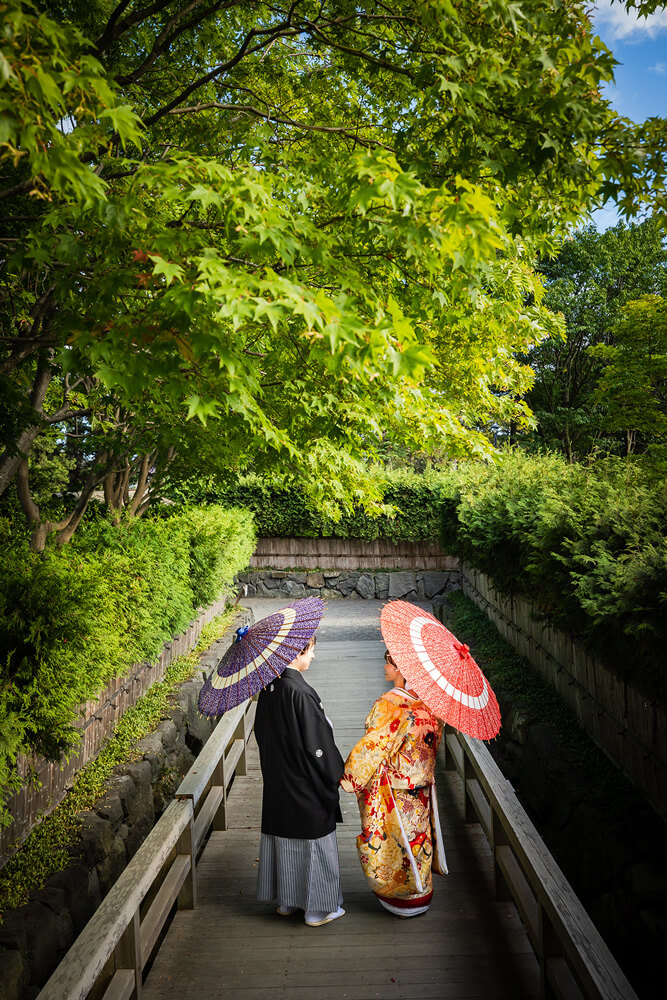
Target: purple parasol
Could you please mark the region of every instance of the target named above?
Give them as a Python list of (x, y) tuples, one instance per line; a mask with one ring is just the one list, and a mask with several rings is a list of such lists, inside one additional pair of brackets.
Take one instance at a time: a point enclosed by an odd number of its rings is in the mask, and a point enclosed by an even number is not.
[(272, 680), (279, 676), (303, 649), (315, 632), (324, 614), (324, 603), (320, 598), (313, 597), (295, 601), (252, 625), (237, 629), (237, 638), (221, 659), (217, 667), (209, 677), (200, 692), (198, 705), (201, 713), (210, 716), (220, 715), (249, 699)]

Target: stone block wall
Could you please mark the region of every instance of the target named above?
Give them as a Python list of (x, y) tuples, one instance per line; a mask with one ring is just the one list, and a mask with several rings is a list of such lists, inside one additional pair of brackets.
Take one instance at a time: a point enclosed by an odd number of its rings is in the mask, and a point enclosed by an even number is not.
[(357, 570), (300, 570), (252, 569), (238, 575), (235, 582), (240, 586), (247, 585), (247, 597), (288, 598), (292, 600), (309, 596), (317, 596), (330, 600), (346, 598), (389, 600), (397, 599), (412, 600), (437, 600), (448, 591), (460, 587), (458, 570), (439, 571), (417, 570), (400, 570), (392, 572), (380, 572)]
[(79, 836), (71, 851), (70, 862), (64, 870), (50, 877), (43, 888), (30, 894), (29, 902), (15, 910), (3, 912), (0, 927), (0, 1000), (34, 1000), (64, 955), (143, 842), (171, 800), (178, 786), (213, 730), (216, 721), (200, 715), (197, 709), (199, 692), (207, 675), (233, 641), (235, 627), (252, 620), (250, 613), (240, 613), (226, 635), (203, 654), (194, 677), (178, 687), (173, 697), (174, 707), (153, 732), (138, 742), (133, 760), (115, 768), (103, 798), (89, 811), (81, 814)]
[(597, 744), (641, 792), (663, 820), (667, 820), (667, 707), (645, 696), (627, 680), (617, 678), (606, 666), (589, 655), (572, 636), (560, 631), (541, 619), (538, 608), (527, 598), (517, 594), (505, 594), (494, 587), (491, 578), (465, 565), (462, 570), (461, 583), (464, 593), (483, 609), (502, 635), (521, 655), (525, 656), (548, 684), (556, 690), (573, 711), (582, 727)]
[(55, 808), (75, 781), (77, 773), (96, 756), (104, 742), (114, 731), (125, 711), (136, 703), (155, 682), (162, 679), (168, 666), (198, 642), (203, 627), (226, 608), (226, 595), (222, 594), (217, 600), (199, 614), (186, 630), (165, 644), (160, 655), (153, 660), (135, 664), (126, 675), (113, 679), (97, 698), (82, 705), (80, 714), (73, 724), (80, 730), (80, 741), (67, 760), (56, 763), (37, 756), (26, 758), (20, 755), (17, 761), (18, 774), (24, 777), (35, 771), (38, 782), (27, 781), (17, 793), (7, 799), (6, 805), (12, 817), (12, 823), (0, 831), (0, 868), (4, 865), (18, 843), (25, 839), (36, 822)]

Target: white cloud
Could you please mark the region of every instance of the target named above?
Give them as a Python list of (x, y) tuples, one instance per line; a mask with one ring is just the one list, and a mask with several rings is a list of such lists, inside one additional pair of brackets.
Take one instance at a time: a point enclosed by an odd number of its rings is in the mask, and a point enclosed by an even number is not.
[(667, 75), (667, 62), (657, 62), (654, 66), (650, 67), (650, 71), (663, 75)]
[(627, 10), (620, 0), (613, 3), (609, 0), (598, 0), (592, 13), (592, 18), (597, 31), (605, 35), (608, 41), (641, 41), (654, 37), (663, 32), (667, 32), (667, 9), (661, 9), (646, 17), (639, 17), (635, 10)]

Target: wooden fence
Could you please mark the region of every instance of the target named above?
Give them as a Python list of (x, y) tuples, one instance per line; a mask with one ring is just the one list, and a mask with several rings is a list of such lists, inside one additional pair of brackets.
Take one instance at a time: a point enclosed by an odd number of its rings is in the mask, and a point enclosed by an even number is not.
[(620, 679), (592, 657), (568, 635), (537, 619), (537, 608), (522, 596), (504, 594), (493, 587), (488, 577), (468, 567), (462, 567), (461, 579), (462, 590), (483, 608), (502, 634), (520, 654), (524, 655), (573, 710), (582, 726), (596, 743), (640, 790), (660, 815), (667, 820), (667, 709), (646, 697), (626, 681)]
[(196, 904), (196, 863), (209, 829), (225, 829), (227, 792), (235, 773), (246, 774), (246, 745), (252, 729), (256, 703), (251, 701), (228, 713), (217, 726), (177, 791), (175, 797), (39, 994), (38, 1000), (83, 1000), (91, 994), (104, 1000), (141, 1000), (143, 971), (148, 963), (176, 901), (179, 908), (192, 909)]
[(81, 733), (81, 740), (67, 762), (62, 764), (50, 762), (40, 757), (19, 757), (17, 764), (22, 777), (26, 778), (33, 769), (37, 773), (38, 784), (28, 783), (6, 803), (13, 818), (13, 823), (0, 832), (0, 868), (27, 835), (37, 819), (57, 806), (71, 786), (78, 771), (96, 756), (104, 741), (115, 729), (124, 712), (138, 701), (154, 683), (163, 677), (169, 665), (197, 643), (204, 626), (225, 609), (226, 595), (222, 595), (219, 599), (199, 614), (186, 631), (166, 643), (157, 659), (135, 664), (125, 676), (115, 679), (104, 689), (96, 700), (83, 704), (75, 724)]
[(445, 738), (445, 765), (458, 771), (464, 783), (467, 821), (479, 820), (493, 853), (496, 898), (514, 901), (540, 965), (542, 997), (546, 1000), (637, 1000), (636, 995), (586, 912), (518, 800), (510, 784), (503, 775), (484, 744), (446, 727)]
[(384, 539), (365, 541), (357, 539), (323, 538), (260, 538), (250, 564), (251, 568), (295, 569), (368, 570), (416, 569), (440, 571), (458, 571), (459, 560), (446, 554), (437, 542), (395, 542)]

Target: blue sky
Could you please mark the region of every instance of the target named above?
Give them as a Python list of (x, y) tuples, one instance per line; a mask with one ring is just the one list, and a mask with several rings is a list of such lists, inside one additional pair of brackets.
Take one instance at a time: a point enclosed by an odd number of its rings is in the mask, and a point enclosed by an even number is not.
[[(652, 116), (667, 116), (667, 5), (661, 8), (647, 18), (638, 18), (636, 13), (629, 13), (622, 3), (609, 0), (597, 0), (592, 9), (592, 18), (596, 33), (612, 52), (619, 63), (615, 72), (616, 81), (614, 86), (606, 87), (604, 93), (619, 113), (638, 122)], [(619, 221), (615, 208), (606, 207), (593, 214), (593, 219), (600, 230)]]

